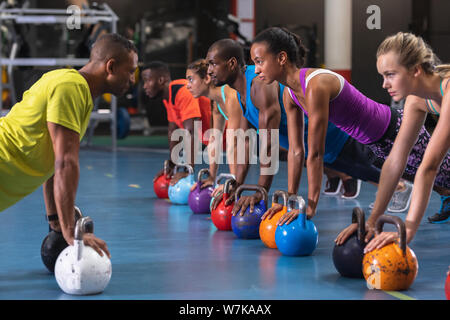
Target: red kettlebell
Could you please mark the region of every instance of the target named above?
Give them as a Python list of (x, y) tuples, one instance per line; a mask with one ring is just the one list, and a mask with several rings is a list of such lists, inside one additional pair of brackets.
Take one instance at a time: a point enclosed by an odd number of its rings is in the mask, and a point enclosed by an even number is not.
[(225, 202), (229, 199), (230, 195), (229, 191), (231, 186), (236, 181), (232, 178), (227, 179), (224, 185), (223, 198), (216, 207), (216, 208), (212, 210), (211, 215), (211, 220), (218, 230), (228, 231), (232, 230), (231, 224), (231, 220), (232, 214), (231, 213), (234, 206), (234, 201), (229, 205), (225, 205)]
[(155, 180), (153, 185), (154, 187), (154, 191), (158, 198), (164, 199), (168, 199), (168, 189), (171, 178), (169, 174), (170, 169), (169, 166), (169, 160), (165, 160), (164, 163), (164, 173)]

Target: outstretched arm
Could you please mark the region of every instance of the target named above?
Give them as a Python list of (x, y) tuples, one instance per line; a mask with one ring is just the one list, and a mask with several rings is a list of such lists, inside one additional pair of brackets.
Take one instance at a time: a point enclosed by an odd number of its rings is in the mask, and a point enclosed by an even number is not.
[[(79, 134), (63, 126), (51, 122), (47, 122), (47, 126), (51, 137), (55, 158), (55, 169), (54, 176), (47, 181), (44, 186), (45, 196), (45, 200), (47, 207), (47, 212), (51, 212), (56, 208), (59, 222), (63, 235), (68, 244), (73, 245), (74, 241), (75, 220), (74, 215), (74, 206), (79, 178)], [(109, 256), (109, 252), (104, 241), (95, 237), (93, 234), (85, 234), (83, 239), (86, 244), (92, 247), (102, 256), (101, 249)], [(53, 200), (50, 193), (53, 188)]]
[(308, 197), (306, 213), (309, 219), (316, 214), (316, 210), (318, 203), (322, 184), (323, 168), (323, 161), (325, 149), (325, 142), (329, 116), (329, 104), (331, 93), (326, 81), (320, 81), (321, 75), (312, 78), (306, 91), (306, 104), (308, 107), (308, 156), (306, 161), (308, 182)]
[(368, 231), (369, 231), (366, 238), (367, 242), (373, 234), (376, 220), (385, 212), (391, 198), (394, 193), (399, 181), (405, 170), (409, 155), (417, 139), (417, 137), (422, 127), (426, 117), (426, 112), (421, 109), (425, 104), (425, 100), (415, 96), (408, 96), (405, 102), (404, 113), (400, 128), (391, 150), (382, 167), (377, 194), (372, 212), (367, 221)]

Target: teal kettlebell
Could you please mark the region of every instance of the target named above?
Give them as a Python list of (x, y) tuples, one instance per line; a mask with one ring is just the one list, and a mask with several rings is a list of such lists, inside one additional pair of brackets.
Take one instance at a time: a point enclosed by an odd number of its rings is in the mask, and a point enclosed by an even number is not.
[(189, 175), (181, 179), (174, 185), (169, 185), (168, 193), (170, 201), (175, 204), (179, 204), (184, 205), (188, 204), (188, 199), (190, 192), (191, 187), (193, 186), (195, 182), (194, 175), (194, 171), (191, 165), (183, 164), (179, 164), (174, 167), (174, 174), (178, 173), (178, 168), (184, 168), (188, 170)]

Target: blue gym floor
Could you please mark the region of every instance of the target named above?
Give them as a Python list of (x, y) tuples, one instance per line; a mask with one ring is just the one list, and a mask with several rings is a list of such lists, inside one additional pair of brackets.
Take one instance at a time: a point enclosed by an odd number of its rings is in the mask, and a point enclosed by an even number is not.
[[(267, 249), (260, 240), (240, 240), (231, 232), (217, 231), (207, 215), (192, 214), (188, 206), (171, 205), (168, 201), (157, 199), (154, 193), (152, 179), (168, 155), (168, 151), (119, 151), (115, 153), (100, 150), (82, 149), (80, 153), (80, 180), (76, 202), (85, 216), (93, 217), (96, 235), (106, 241), (112, 256), (112, 279), (103, 294), (88, 296), (69, 296), (60, 290), (53, 275), (48, 272), (40, 259), (40, 244), (48, 231), (41, 188), (14, 206), (0, 214), (0, 299), (7, 299), (144, 300), (159, 299), (176, 300), (181, 299), (282, 300), (351, 300), (378, 299), (383, 300), (400, 299), (445, 300), (444, 284), (450, 260), (450, 223), (433, 225), (426, 222), (426, 217), (438, 211), (440, 204), (438, 196), (434, 193), (415, 240), (410, 245), (419, 260), (418, 276), (409, 290), (400, 292), (386, 292), (367, 289), (365, 280), (342, 278), (334, 268), (331, 255), (335, 237), (351, 220), (352, 207), (361, 206), (369, 215), (368, 206), (374, 199), (375, 187), (363, 182), (361, 193), (356, 200), (343, 200), (338, 197), (321, 196), (318, 213), (314, 219), (319, 233), (318, 247), (310, 257), (284, 257), (275, 249)], [(274, 180), (269, 199), (275, 189), (287, 189), (286, 162), (280, 162), (280, 169)], [(246, 183), (257, 183), (258, 167), (250, 169)], [(303, 196), (306, 191), (306, 172), (304, 170), (300, 192)], [(228, 171), (223, 164), (219, 172)]]

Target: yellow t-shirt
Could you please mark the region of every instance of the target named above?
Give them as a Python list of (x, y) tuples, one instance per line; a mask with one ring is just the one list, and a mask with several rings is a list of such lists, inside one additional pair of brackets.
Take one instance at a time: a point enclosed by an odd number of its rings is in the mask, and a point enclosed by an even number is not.
[(0, 118), (0, 211), (4, 210), (34, 191), (54, 174), (54, 153), (51, 138), (47, 126), (47, 122), (55, 123), (68, 128), (80, 134), (80, 142), (86, 131), (93, 105), (93, 103), (88, 84), (83, 76), (75, 69), (59, 69), (45, 73), (29, 90), (24, 92), (22, 101), (18, 102), (5, 117)]

